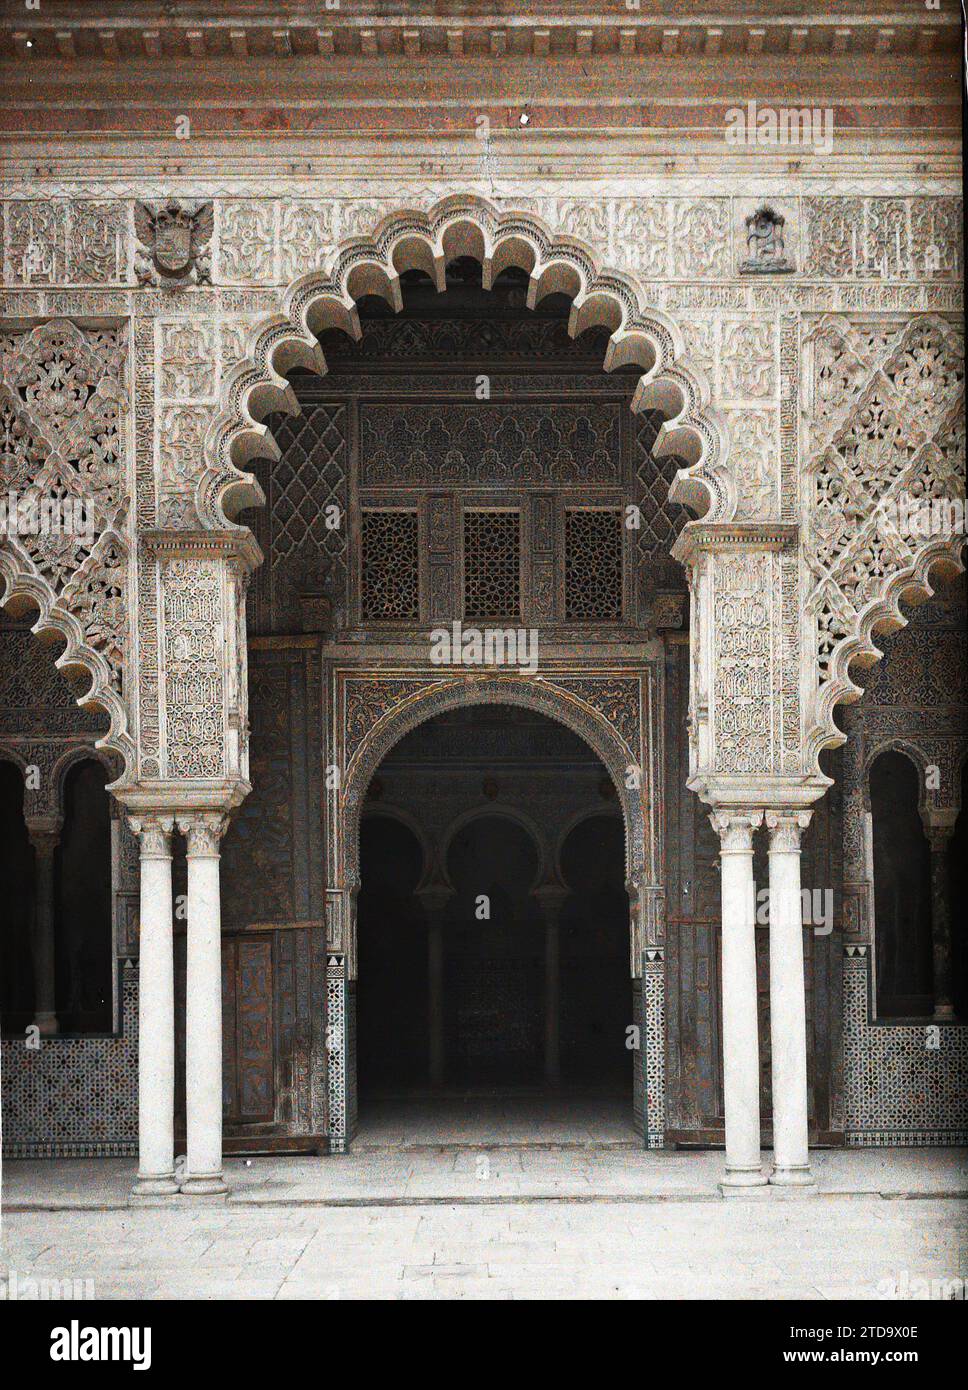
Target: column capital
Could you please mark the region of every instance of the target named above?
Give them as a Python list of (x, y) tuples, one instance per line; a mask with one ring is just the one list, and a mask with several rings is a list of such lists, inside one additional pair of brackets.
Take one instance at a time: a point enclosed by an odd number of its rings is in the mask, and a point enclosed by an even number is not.
[(544, 883), (535, 888), (531, 895), (539, 905), (542, 912), (555, 918), (566, 900), (570, 896), (571, 890), (564, 885), (553, 883)]
[(59, 843), (64, 820), (60, 815), (47, 816), (25, 816), (24, 821), (30, 842), (38, 856), (43, 858), (52, 857)]
[(771, 852), (783, 852), (788, 853), (799, 852), (802, 834), (811, 821), (813, 811), (801, 808), (768, 808), (765, 812), (765, 820), (769, 833), (769, 847)]
[(752, 839), (754, 831), (762, 824), (763, 814), (760, 809), (731, 807), (715, 808), (709, 815), (710, 824), (719, 837), (722, 853), (752, 853)]
[(414, 890), (414, 895), (428, 912), (435, 913), (443, 910), (454, 896), (454, 889), (447, 884), (434, 882), (425, 885)]
[(186, 837), (187, 854), (189, 858), (218, 858), (220, 854), (220, 842), (228, 827), (229, 817), (219, 812), (203, 811), (196, 813), (179, 813), (177, 817), (178, 830)]
[(932, 851), (942, 852), (946, 849), (954, 833), (960, 812), (957, 808), (926, 807), (920, 812), (923, 826)]
[(138, 839), (142, 859), (171, 859), (171, 838), (174, 826), (174, 815), (170, 813), (146, 814), (128, 817), (128, 824), (132, 832)]

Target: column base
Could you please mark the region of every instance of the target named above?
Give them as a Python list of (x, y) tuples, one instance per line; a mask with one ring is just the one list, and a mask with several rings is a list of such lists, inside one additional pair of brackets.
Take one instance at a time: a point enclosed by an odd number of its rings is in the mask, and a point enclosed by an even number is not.
[(140, 1174), (132, 1190), (132, 1197), (151, 1197), (166, 1196), (178, 1193), (179, 1185), (170, 1174), (148, 1175), (141, 1176)]
[(34, 1025), (42, 1036), (52, 1036), (59, 1034), (59, 1024), (56, 1015), (52, 1013), (41, 1013), (36, 1015), (33, 1021)]
[(942, 1004), (935, 1008), (933, 1014), (934, 1019), (940, 1021), (952, 1021), (956, 1018), (953, 1006), (949, 1004)]
[(190, 1176), (183, 1180), (180, 1186), (181, 1193), (189, 1196), (212, 1197), (223, 1197), (228, 1193), (228, 1188), (220, 1174), (200, 1175)]
[(728, 1168), (723, 1178), (718, 1185), (720, 1192), (724, 1197), (741, 1196), (761, 1196), (768, 1193), (768, 1180), (760, 1167), (752, 1168)]
[(771, 1186), (780, 1189), (786, 1189), (793, 1192), (806, 1194), (817, 1191), (817, 1184), (809, 1165), (800, 1167), (774, 1168), (769, 1180)]

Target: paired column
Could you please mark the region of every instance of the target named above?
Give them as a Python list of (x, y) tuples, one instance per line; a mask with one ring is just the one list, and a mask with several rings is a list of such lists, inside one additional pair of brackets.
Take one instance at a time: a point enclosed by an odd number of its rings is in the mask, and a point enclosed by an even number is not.
[(753, 872), (753, 831), (762, 823), (762, 812), (729, 808), (715, 811), (709, 818), (720, 839), (722, 914), (722, 1008), (726, 1169), (720, 1188), (724, 1192), (765, 1186), (760, 1153), (760, 1089), (755, 938), (755, 888)]
[(179, 814), (176, 823), (187, 839), (188, 885), (186, 1001), (186, 1083), (187, 1159), (185, 1174), (176, 1179), (174, 1148), (174, 1093), (175, 1071), (172, 861), (173, 813), (150, 813), (131, 817), (130, 824), (140, 844), (139, 1076), (139, 1169), (135, 1195), (156, 1196), (178, 1192), (212, 1195), (226, 1192), (222, 1174), (222, 1064), (219, 845), (227, 821), (220, 813)]
[(197, 1195), (219, 1195), (227, 1191), (222, 1172), (222, 1064), (220, 878), (220, 841), (228, 822), (221, 813), (200, 813), (178, 817), (178, 827), (186, 835), (188, 875), (186, 983), (186, 1085), (187, 1163), (181, 1191)]
[(59, 843), (62, 821), (60, 817), (28, 817), (26, 821), (29, 838), (35, 852), (36, 870), (36, 895), (32, 937), (32, 950), (34, 985), (34, 1023), (42, 1035), (57, 1034), (59, 1026), (56, 1012), (55, 991), (54, 889), (54, 855)]
[(139, 1057), (139, 1168), (135, 1194), (151, 1196), (169, 1194), (179, 1191), (174, 1175), (174, 1081), (175, 1077), (172, 864), (171, 837), (174, 823), (171, 814), (132, 818), (130, 823), (140, 845)]
[(770, 1182), (778, 1186), (813, 1187), (814, 1181), (809, 1164), (806, 1017), (800, 859), (802, 834), (812, 816), (809, 810), (769, 810), (765, 815), (769, 833), (770, 1000), (774, 1161)]

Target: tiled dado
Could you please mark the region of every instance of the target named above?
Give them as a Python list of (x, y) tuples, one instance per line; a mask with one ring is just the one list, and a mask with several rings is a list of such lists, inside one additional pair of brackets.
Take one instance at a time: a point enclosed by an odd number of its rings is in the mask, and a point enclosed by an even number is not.
[(6, 1038), (2, 1043), (2, 1086), (3, 1156), (9, 1158), (117, 1157), (137, 1154), (138, 1104), (138, 972), (135, 963), (124, 963), (121, 992), (121, 1033), (113, 1037), (45, 1038), (38, 1050), (29, 1050), (21, 1039)]
[(870, 958), (868, 946), (847, 946), (844, 968), (844, 1074), (846, 1143), (854, 1147), (951, 1145), (968, 1143), (968, 1027), (963, 1025), (870, 1023)]

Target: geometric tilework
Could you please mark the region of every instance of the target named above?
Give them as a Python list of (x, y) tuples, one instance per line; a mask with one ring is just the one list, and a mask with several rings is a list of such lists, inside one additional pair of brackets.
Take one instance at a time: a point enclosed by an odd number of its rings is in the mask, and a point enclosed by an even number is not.
[(138, 1110), (138, 972), (135, 963), (124, 962), (121, 992), (121, 1035), (113, 1037), (43, 1037), (39, 1050), (29, 1050), (20, 1037), (2, 1040), (3, 1157), (11, 1158), (115, 1157), (137, 1154)]
[[(644, 1098), (645, 1094), (645, 1062), (642, 1055), (636, 1055), (633, 1061), (633, 1123), (636, 1133), (645, 1140)], [(632, 976), (632, 1022), (637, 1032), (637, 1037), (641, 1040), (644, 1035), (645, 1027), (642, 1004), (642, 976)]]
[(347, 986), (344, 956), (331, 953), (327, 958), (326, 979), (326, 1025), (329, 1153), (344, 1153), (347, 1147), (347, 1068), (346, 1064), (347, 1022), (346, 996)]
[(664, 1147), (665, 1139), (665, 974), (663, 951), (649, 948), (644, 954), (642, 986), (644, 1005), (644, 1053), (646, 1100), (646, 1149), (660, 1149)]
[[(848, 1147), (953, 1145), (968, 1143), (968, 1026), (956, 1025), (869, 1023), (870, 959), (867, 946), (848, 946), (843, 966), (845, 1131)], [(929, 1036), (939, 1044), (935, 1049), (925, 1045)]]

